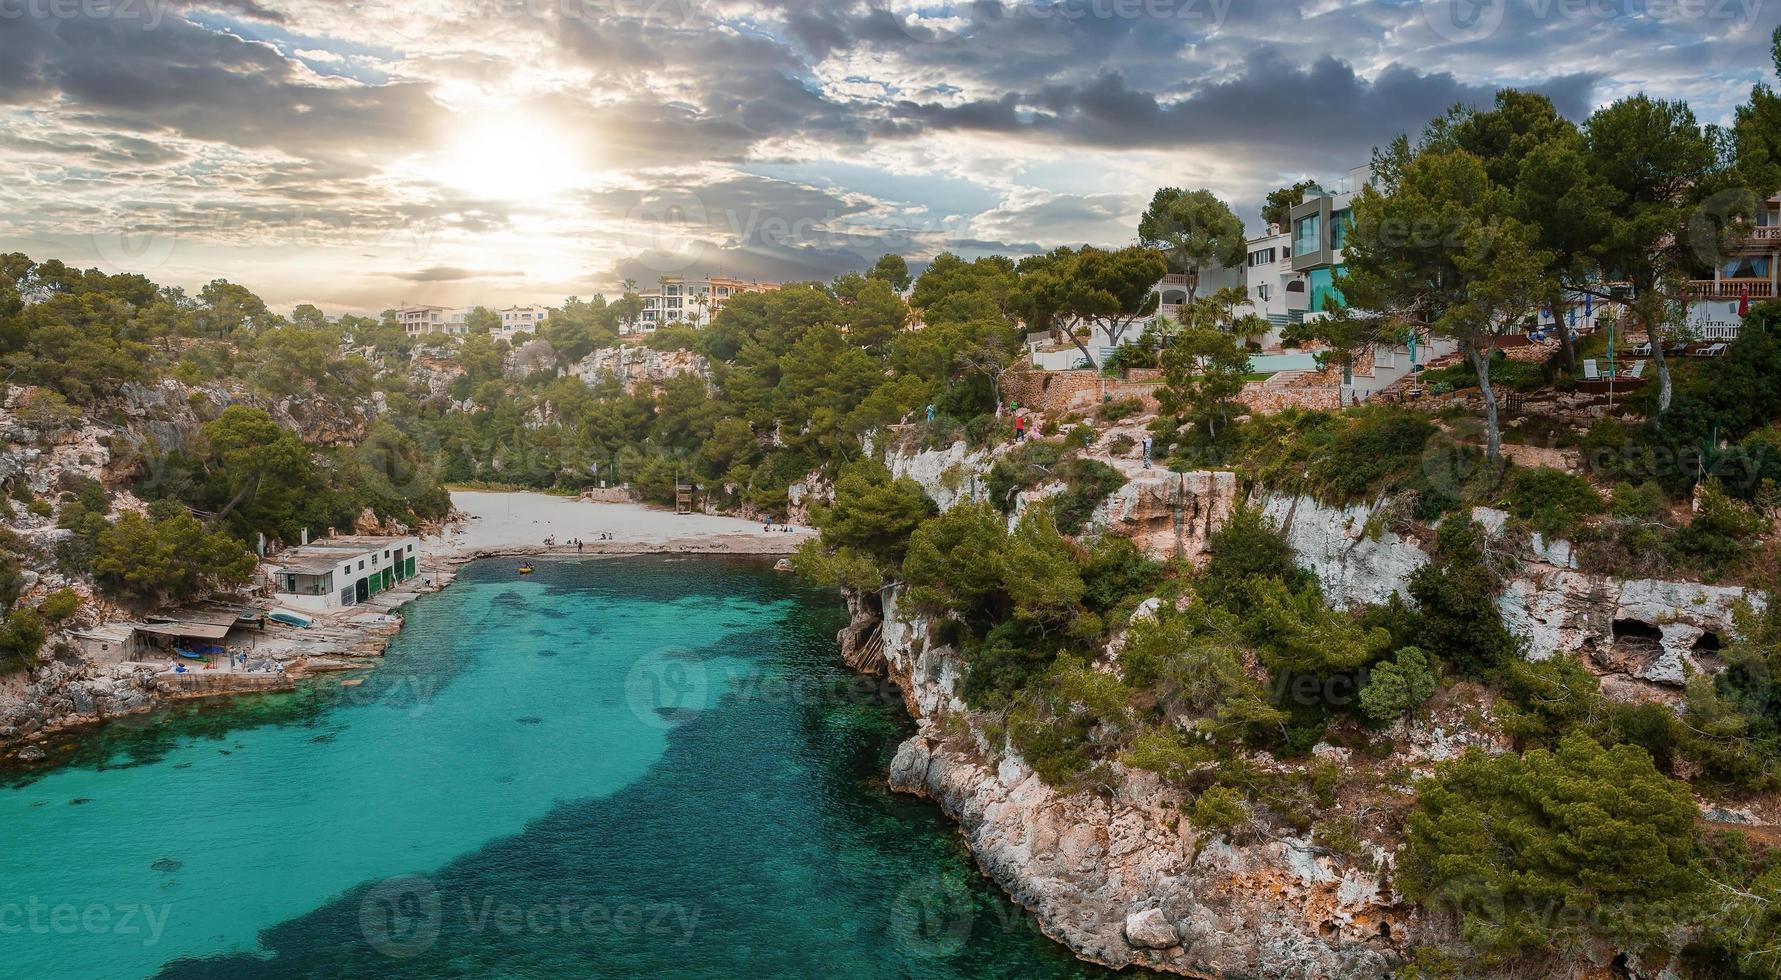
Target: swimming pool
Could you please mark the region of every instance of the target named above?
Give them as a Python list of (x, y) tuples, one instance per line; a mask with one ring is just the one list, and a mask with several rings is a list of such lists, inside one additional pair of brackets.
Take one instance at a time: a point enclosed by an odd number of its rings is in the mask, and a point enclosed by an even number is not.
[(1250, 359), (1250, 372), (1255, 373), (1275, 373), (1292, 370), (1317, 370), (1316, 355), (1306, 352), (1291, 352), (1275, 354), (1255, 354)]

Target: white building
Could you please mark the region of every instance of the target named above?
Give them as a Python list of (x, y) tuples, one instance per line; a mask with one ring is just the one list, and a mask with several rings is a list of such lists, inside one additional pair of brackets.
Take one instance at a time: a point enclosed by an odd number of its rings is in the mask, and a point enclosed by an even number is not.
[(468, 317), (471, 308), (451, 308), (428, 305), (404, 305), (395, 310), (396, 319), (409, 337), (416, 337), (429, 334), (464, 335), (469, 333)]
[(1303, 321), (1308, 303), (1306, 276), (1293, 269), (1292, 235), (1275, 225), (1269, 225), (1263, 234), (1250, 240), (1244, 273), (1250, 309), (1242, 312), (1253, 313), (1269, 321), (1270, 330), (1262, 345), (1265, 349), (1278, 346), (1282, 334), (1291, 326)]
[(638, 293), (644, 305), (639, 321), (626, 332), (650, 333), (661, 325), (678, 322), (706, 325), (714, 319), (728, 300), (735, 295), (776, 291), (781, 287), (776, 283), (754, 282), (722, 276), (710, 276), (705, 278), (688, 280), (682, 277), (662, 277), (655, 289)]
[(493, 331), (496, 337), (509, 340), (515, 335), (521, 333), (537, 334), (539, 328), (549, 316), (550, 308), (539, 306), (515, 306), (495, 311), (500, 318), (500, 326)]
[(419, 540), (412, 536), (391, 537), (350, 535), (331, 537), (286, 550), (266, 559), (263, 568), (279, 604), (304, 612), (329, 613), (356, 605), (416, 575)]

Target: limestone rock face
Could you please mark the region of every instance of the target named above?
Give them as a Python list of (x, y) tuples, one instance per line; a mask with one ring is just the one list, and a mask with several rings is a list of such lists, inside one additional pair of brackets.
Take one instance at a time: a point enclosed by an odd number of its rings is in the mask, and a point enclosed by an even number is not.
[(710, 365), (703, 356), (691, 351), (658, 351), (646, 347), (622, 346), (597, 350), (570, 368), (570, 373), (591, 386), (605, 379), (617, 379), (629, 393), (640, 388), (654, 388), (672, 377), (689, 374), (709, 379)]
[(1113, 797), (1057, 794), (1017, 754), (983, 744), (981, 735), (944, 734), (940, 718), (964, 709), (957, 695), (959, 677), (957, 652), (931, 642), (924, 618), (899, 616), (895, 589), (887, 591), (883, 609), (884, 658), (920, 730), (898, 748), (890, 767), (891, 788), (935, 799), (958, 823), (985, 873), (1034, 914), (1044, 931), (1083, 957), (1115, 967), (1135, 965), (1198, 977), (1368, 978), (1389, 976), (1402, 951), (1397, 943), (1414, 932), (1414, 914), (1393, 904), (1380, 872), (1366, 872), (1340, 864), (1304, 840), (1292, 839), (1234, 846), (1191, 825), (1175, 796), (1150, 772), (1126, 770)]
[(981, 475), (988, 472), (996, 454), (990, 450), (969, 450), (965, 442), (959, 441), (943, 450), (934, 450), (888, 454), (886, 462), (894, 477), (913, 479), (942, 510), (948, 510), (960, 503), (979, 502), (988, 498)]
[(1395, 592), (1400, 591), (1411, 572), (1427, 563), (1428, 557), (1415, 540), (1386, 529), (1373, 536), (1367, 533), (1373, 512), (1365, 506), (1330, 507), (1305, 497), (1274, 496), (1263, 499), (1263, 512), (1281, 528), (1298, 557), (1299, 563), (1316, 574), (1326, 594), (1334, 605), (1383, 603)]
[(1091, 530), (1129, 538), (1153, 559), (1198, 558), (1205, 556), (1211, 535), (1226, 522), (1237, 501), (1235, 473), (1219, 471), (1196, 471), (1185, 473), (1127, 468), (1128, 482), (1108, 496), (1090, 518)]
[(1763, 602), (1763, 597), (1737, 588), (1658, 580), (1626, 580), (1531, 564), (1508, 583), (1497, 605), (1512, 631), (1526, 639), (1529, 658), (1539, 660), (1570, 649), (1583, 652), (1601, 671), (1667, 687), (1681, 687), (1690, 671), (1717, 671), (1713, 657), (1721, 641), (1732, 636), (1735, 610), (1740, 601)]
[(1135, 947), (1150, 949), (1165, 949), (1180, 944), (1180, 939), (1175, 929), (1160, 909), (1152, 908), (1126, 916), (1124, 930), (1128, 941)]

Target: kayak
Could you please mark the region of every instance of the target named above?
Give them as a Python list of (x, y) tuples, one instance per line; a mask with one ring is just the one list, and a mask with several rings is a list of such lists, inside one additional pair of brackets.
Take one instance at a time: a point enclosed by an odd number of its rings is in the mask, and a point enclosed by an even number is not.
[(518, 568), (518, 573), (522, 575), (528, 575), (533, 574), (534, 570), (533, 566), (529, 564), (523, 564)]
[(267, 614), (267, 618), (284, 624), (301, 628), (309, 628), (313, 623), (312, 617), (290, 610), (280, 608), (273, 610)]

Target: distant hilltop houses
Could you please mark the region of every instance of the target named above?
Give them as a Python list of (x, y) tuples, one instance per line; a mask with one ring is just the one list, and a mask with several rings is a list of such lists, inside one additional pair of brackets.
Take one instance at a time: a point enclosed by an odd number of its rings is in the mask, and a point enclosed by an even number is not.
[[(466, 335), (472, 331), (472, 315), (479, 307), (452, 308), (428, 305), (403, 305), (394, 310), (396, 318), (408, 336), (415, 337), (431, 334)], [(499, 339), (510, 339), (519, 333), (533, 333), (548, 317), (551, 308), (540, 306), (515, 306), (490, 311), (499, 321), (488, 325), (490, 334)]]
[[(698, 326), (709, 324), (732, 296), (780, 290), (781, 284), (714, 275), (702, 278), (662, 277), (654, 288), (638, 292), (642, 305), (636, 319), (620, 324), (622, 335), (652, 334), (659, 326), (680, 322)], [(453, 336), (469, 335), (475, 327), (474, 312), (481, 307), (451, 307), (407, 303), (394, 309), (395, 317), (408, 336), (440, 335)], [(489, 310), (499, 320), (487, 324), (490, 334), (498, 339), (509, 339), (521, 333), (534, 333), (550, 314), (552, 308), (533, 305)]]
[(697, 325), (711, 322), (729, 299), (735, 295), (777, 291), (781, 284), (758, 282), (720, 276), (710, 276), (703, 278), (661, 277), (656, 288), (638, 293), (644, 305), (636, 323), (625, 325), (627, 333), (650, 333), (662, 324), (685, 322)]

